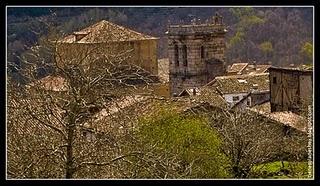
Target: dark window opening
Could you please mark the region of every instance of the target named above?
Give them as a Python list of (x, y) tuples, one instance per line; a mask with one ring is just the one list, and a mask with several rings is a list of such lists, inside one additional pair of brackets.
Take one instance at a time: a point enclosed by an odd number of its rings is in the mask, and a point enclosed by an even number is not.
[(277, 81), (276, 77), (273, 77), (273, 83), (276, 84), (277, 82)]
[(185, 45), (183, 45), (182, 50), (183, 58), (183, 62), (184, 66), (185, 66), (189, 65), (187, 63), (187, 46)]
[(179, 66), (179, 55), (178, 46), (176, 45), (174, 45), (174, 55), (175, 65), (178, 66)]
[(238, 101), (239, 100), (239, 96), (233, 96), (233, 101)]
[(247, 106), (250, 106), (250, 99), (248, 99), (247, 102)]
[(204, 46), (201, 46), (200, 52), (201, 54), (201, 59), (205, 58)]

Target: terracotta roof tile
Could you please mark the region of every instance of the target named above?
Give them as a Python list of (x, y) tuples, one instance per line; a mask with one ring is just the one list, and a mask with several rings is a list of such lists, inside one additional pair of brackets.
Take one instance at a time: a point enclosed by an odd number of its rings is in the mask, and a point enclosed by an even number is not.
[[(126, 41), (141, 40), (158, 39), (158, 38), (143, 34), (129, 29), (104, 20), (101, 21), (88, 27), (83, 29), (63, 38), (60, 42), (65, 43), (98, 43), (111, 42)], [(81, 39), (80, 39), (76, 41), (76, 36), (74, 36), (78, 34), (82, 35)]]
[(250, 110), (257, 112), (262, 115), (268, 118), (283, 124), (294, 128), (303, 132), (306, 132), (307, 121), (304, 117), (294, 113), (290, 111), (272, 112), (271, 113), (271, 109), (270, 102), (266, 102), (266, 103), (252, 107)]
[(240, 93), (246, 93), (250, 92), (253, 87), (257, 85), (257, 91), (264, 91), (269, 90), (269, 74), (267, 73), (261, 73), (263, 74), (243, 75), (222, 76), (217, 76), (214, 80), (206, 85), (212, 88), (216, 88), (219, 92), (223, 94)]
[(229, 73), (233, 73), (240, 74), (242, 73), (242, 69), (243, 71), (248, 65), (248, 63), (233, 63), (231, 67), (229, 67), (231, 68), (226, 71)]

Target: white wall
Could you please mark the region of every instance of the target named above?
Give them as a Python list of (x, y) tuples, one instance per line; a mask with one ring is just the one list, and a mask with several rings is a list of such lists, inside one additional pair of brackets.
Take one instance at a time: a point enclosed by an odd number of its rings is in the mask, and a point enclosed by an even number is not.
[[(231, 106), (242, 99), (242, 98), (248, 94), (249, 93), (237, 93), (235, 94), (224, 94), (223, 96), (226, 102)], [(235, 101), (233, 101), (233, 97), (235, 96), (239, 96), (239, 100)]]

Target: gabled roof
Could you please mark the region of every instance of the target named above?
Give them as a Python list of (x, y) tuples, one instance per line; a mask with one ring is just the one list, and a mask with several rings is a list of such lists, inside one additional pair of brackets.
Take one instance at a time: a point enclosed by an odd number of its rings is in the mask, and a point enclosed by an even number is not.
[(233, 63), (231, 67), (227, 70), (227, 73), (240, 74), (241, 74), (244, 69), (248, 66), (248, 63)]
[(185, 96), (200, 95), (200, 91), (199, 88), (189, 88), (185, 89), (178, 94), (179, 97), (184, 96)]
[(211, 88), (206, 86), (202, 86), (204, 87), (200, 87), (199, 90), (200, 95), (192, 96), (197, 102), (206, 102), (213, 106), (223, 108), (227, 108), (227, 103), (217, 90)]
[(242, 74), (255, 74), (266, 73), (269, 68), (270, 67), (272, 66), (267, 64), (263, 64), (261, 65), (248, 65), (242, 72)]
[[(113, 42), (128, 41), (143, 40), (158, 39), (158, 38), (143, 34), (129, 29), (115, 24), (105, 20), (96, 23), (88, 27), (83, 29), (63, 38), (60, 42), (65, 43), (98, 43)], [(79, 35), (81, 39), (77, 40), (76, 39), (76, 35)]]
[(269, 74), (267, 73), (261, 73), (263, 74), (243, 75), (222, 76), (217, 76), (213, 81), (209, 82), (206, 86), (213, 88), (214, 88), (222, 94), (242, 93), (246, 93), (250, 92), (253, 88), (255, 85), (256, 87), (256, 91), (264, 91), (269, 90)]
[(297, 68), (283, 67), (277, 67), (273, 66), (268, 69), (271, 71), (286, 72), (290, 73), (293, 72), (297, 72), (304, 75), (312, 75), (313, 73), (313, 69), (311, 68), (306, 68), (302, 67), (302, 66), (298, 68), (297, 66)]
[(303, 132), (307, 132), (306, 128), (307, 126), (307, 119), (302, 116), (299, 115), (289, 111), (275, 112), (271, 112), (270, 100), (260, 105), (257, 105), (249, 109), (250, 110), (254, 111), (270, 119), (283, 124), (284, 125), (289, 126)]

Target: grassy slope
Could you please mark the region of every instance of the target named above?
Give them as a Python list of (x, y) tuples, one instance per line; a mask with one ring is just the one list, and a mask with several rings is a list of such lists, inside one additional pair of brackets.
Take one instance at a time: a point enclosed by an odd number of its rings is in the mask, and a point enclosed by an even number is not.
[(277, 161), (275, 162), (267, 163), (254, 166), (253, 168), (255, 176), (253, 177), (264, 178), (281, 178), (279, 179), (288, 178), (309, 178), (308, 171), (308, 163), (307, 161), (299, 162), (292, 162), (284, 161), (283, 163), (284, 167), (282, 167), (282, 165), (281, 161)]

